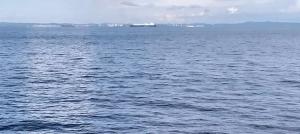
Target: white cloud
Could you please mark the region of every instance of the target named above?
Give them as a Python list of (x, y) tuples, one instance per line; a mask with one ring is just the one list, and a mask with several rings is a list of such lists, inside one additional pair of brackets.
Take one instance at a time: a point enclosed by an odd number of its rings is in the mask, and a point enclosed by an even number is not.
[(234, 14), (238, 12), (240, 10), (236, 7), (231, 7), (227, 9), (228, 13), (230, 14)]

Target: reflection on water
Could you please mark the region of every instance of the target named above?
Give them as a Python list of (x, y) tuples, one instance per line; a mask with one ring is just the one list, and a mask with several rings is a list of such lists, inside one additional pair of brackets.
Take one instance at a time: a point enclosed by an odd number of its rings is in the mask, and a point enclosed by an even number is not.
[(45, 28), (30, 29), (26, 28), (11, 28), (0, 31), (0, 98), (0, 131), (4, 133), (106, 133), (230, 133), (296, 133), (300, 131), (299, 125), (300, 83), (300, 52), (299, 40), (300, 33), (296, 32), (278, 31), (276, 35), (271, 31), (205, 31), (194, 29), (178, 29), (174, 28), (154, 29), (149, 28), (131, 29), (127, 28), (113, 29), (91, 29)]

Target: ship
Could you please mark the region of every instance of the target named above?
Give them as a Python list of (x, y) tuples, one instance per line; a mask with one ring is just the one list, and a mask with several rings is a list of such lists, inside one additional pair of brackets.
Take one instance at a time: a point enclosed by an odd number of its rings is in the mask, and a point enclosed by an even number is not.
[(158, 26), (154, 23), (146, 23), (142, 24), (131, 24), (130, 27), (156, 27)]

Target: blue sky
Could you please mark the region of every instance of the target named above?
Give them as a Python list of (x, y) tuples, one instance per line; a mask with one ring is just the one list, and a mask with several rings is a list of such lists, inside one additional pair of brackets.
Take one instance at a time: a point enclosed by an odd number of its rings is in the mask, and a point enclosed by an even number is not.
[(102, 23), (106, 22), (117, 23), (139, 23), (144, 22), (167, 23), (193, 23), (197, 22), (212, 23), (232, 23), (250, 21), (273, 21), (296, 22), (300, 22), (300, 0), (0, 0), (0, 22), (36, 22), (49, 23), (53, 22), (62, 23)]

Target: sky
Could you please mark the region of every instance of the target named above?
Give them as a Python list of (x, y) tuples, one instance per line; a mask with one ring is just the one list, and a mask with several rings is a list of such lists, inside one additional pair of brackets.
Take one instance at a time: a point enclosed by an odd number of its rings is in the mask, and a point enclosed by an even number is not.
[(144, 23), (148, 22), (161, 23), (235, 23), (253, 21), (296, 22), (300, 22), (300, 0), (0, 0), (0, 22), (17, 22), (24, 23), (28, 22), (45, 23)]

